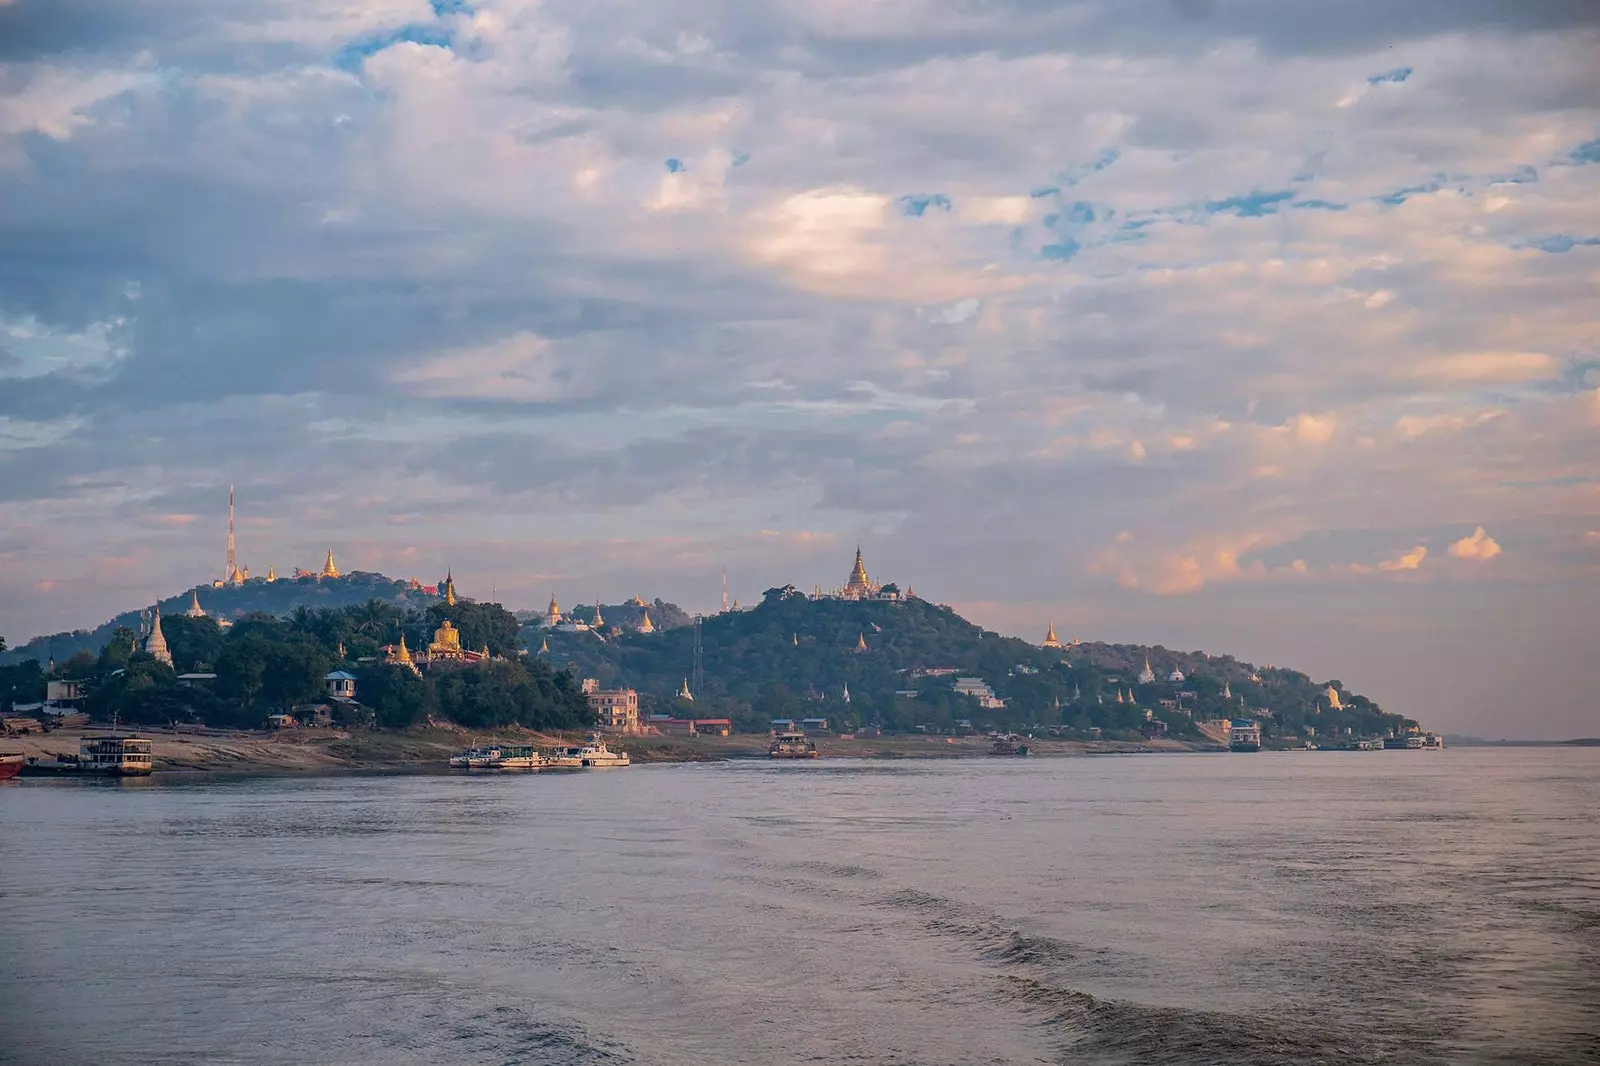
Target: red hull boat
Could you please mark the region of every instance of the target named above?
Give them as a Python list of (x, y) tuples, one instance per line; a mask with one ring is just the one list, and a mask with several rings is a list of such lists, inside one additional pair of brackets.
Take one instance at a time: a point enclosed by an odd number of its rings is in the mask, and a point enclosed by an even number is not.
[(17, 776), (22, 769), (25, 762), (25, 756), (20, 753), (0, 753), (0, 780), (6, 780)]

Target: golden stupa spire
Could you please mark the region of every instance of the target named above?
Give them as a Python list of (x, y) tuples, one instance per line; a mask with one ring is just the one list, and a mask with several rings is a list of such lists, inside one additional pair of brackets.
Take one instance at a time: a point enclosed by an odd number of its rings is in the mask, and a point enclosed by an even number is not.
[(861, 548), (858, 544), (853, 568), (847, 583), (847, 588), (866, 588), (870, 582), (864, 566)]
[(269, 583), (272, 583), (276, 581), (275, 567), (269, 565), (269, 570), (265, 580)]
[(395, 658), (396, 662), (409, 665), (413, 661), (406, 644), (405, 638), (402, 632)]
[(856, 651), (868, 651), (868, 646), (865, 640), (864, 631), (858, 635), (858, 643), (856, 647)]
[(335, 563), (333, 550), (330, 548), (327, 553), (325, 563), (319, 576), (328, 579), (338, 579), (341, 575)]
[(454, 607), (457, 603), (452, 573), (447, 568), (447, 576), (445, 584), (444, 593), (445, 605)]
[(547, 639), (542, 639), (541, 646), (538, 654), (547, 654), (549, 651)]
[(1061, 645), (1054, 631), (1053, 622), (1047, 624), (1047, 634), (1041, 645), (1044, 648), (1059, 648)]

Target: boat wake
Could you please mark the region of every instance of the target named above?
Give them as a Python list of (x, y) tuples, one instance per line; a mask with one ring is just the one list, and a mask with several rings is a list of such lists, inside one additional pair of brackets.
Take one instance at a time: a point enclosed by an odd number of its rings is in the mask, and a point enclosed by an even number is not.
[(977, 961), (996, 970), (990, 992), (994, 1000), (1023, 1014), (1045, 1028), (1062, 1064), (1140, 1064), (1144, 1066), (1190, 1066), (1195, 1063), (1227, 1063), (1231, 1066), (1310, 1066), (1444, 1063), (1450, 1061), (1431, 1041), (1398, 1038), (1323, 1019), (1286, 1021), (1261, 1014), (1168, 1006), (1097, 996), (1074, 986), (1074, 979), (1093, 981), (1098, 975), (1125, 974), (1132, 961), (1107, 950), (1025, 932), (995, 914), (946, 898), (907, 888), (882, 898), (883, 906), (919, 914), (927, 933), (964, 945)]

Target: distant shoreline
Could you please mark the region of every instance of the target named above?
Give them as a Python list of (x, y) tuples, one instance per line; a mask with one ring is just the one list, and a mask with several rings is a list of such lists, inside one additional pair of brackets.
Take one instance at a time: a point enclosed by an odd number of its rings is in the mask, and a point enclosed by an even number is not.
[[(448, 773), (447, 759), (462, 749), (483, 744), (530, 744), (542, 747), (573, 743), (574, 737), (516, 729), (477, 732), (451, 729), (379, 730), (296, 729), (272, 733), (210, 730), (195, 732), (131, 728), (127, 731), (153, 740), (155, 775), (164, 778), (201, 775), (284, 776), (356, 773), (389, 774)], [(612, 737), (611, 745), (627, 752), (636, 764), (717, 762), (767, 758), (768, 736), (752, 734), (727, 737)], [(825, 735), (816, 741), (824, 759), (944, 759), (989, 757), (989, 740), (983, 737), (950, 738), (914, 736), (857, 739)], [(1198, 751), (1212, 748), (1161, 740), (1146, 743), (1047, 741), (1031, 741), (1036, 756), (1051, 757)], [(49, 763), (58, 755), (76, 753), (81, 736), (105, 731), (104, 727), (85, 727), (3, 739), (0, 746)]]

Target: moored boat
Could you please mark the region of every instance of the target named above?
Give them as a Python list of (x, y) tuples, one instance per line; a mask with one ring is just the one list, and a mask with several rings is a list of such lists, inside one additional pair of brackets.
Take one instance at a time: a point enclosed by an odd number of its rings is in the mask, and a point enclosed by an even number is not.
[(1230, 724), (1229, 735), (1229, 749), (1234, 752), (1260, 752), (1262, 744), (1262, 732), (1260, 723), (1256, 720), (1240, 719), (1233, 719)]
[(547, 769), (581, 769), (584, 765), (581, 755), (582, 747), (560, 747), (541, 752), (542, 768)]
[(0, 780), (6, 780), (17, 776), (21, 771), (25, 763), (25, 756), (21, 753), (0, 753)]
[(769, 757), (776, 759), (812, 759), (819, 758), (820, 754), (814, 742), (811, 742), (803, 732), (793, 731), (776, 733), (769, 749)]
[(1031, 752), (1030, 747), (1017, 734), (998, 734), (993, 737), (989, 754), (997, 756), (1028, 756)]
[(498, 746), (488, 746), (486, 747), (474, 747), (450, 757), (449, 764), (451, 768), (486, 769), (493, 767), (502, 757), (502, 749)]
[(626, 753), (611, 751), (603, 739), (596, 736), (588, 743), (577, 750), (581, 767), (592, 768), (620, 767), (630, 765), (630, 758)]
[(79, 772), (120, 776), (147, 776), (153, 771), (153, 743), (150, 739), (113, 733), (113, 734), (82, 737), (77, 762)]
[(537, 749), (530, 745), (502, 746), (499, 759), (492, 763), (490, 768), (501, 770), (538, 770), (542, 768), (543, 760)]

